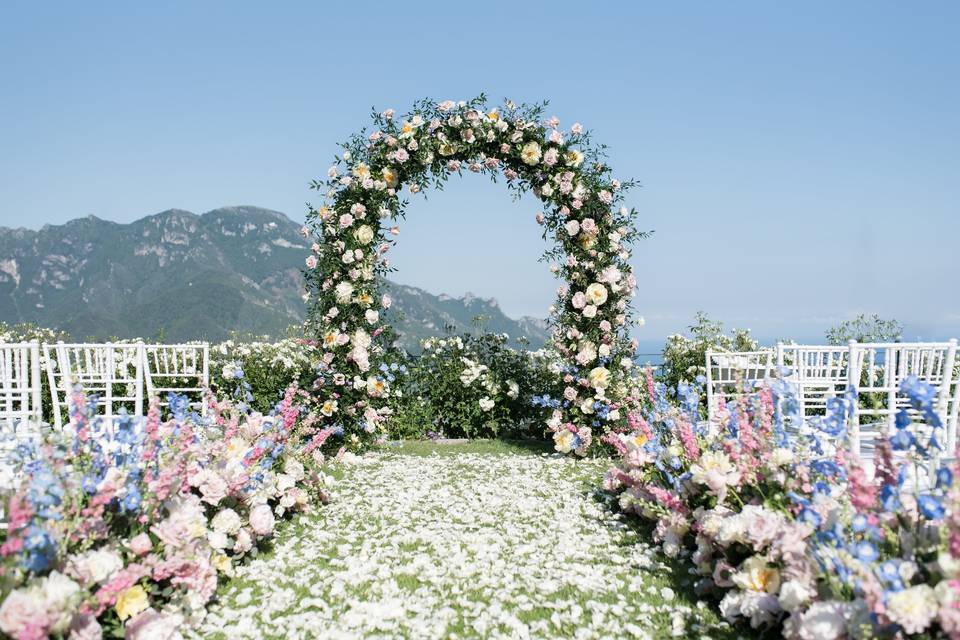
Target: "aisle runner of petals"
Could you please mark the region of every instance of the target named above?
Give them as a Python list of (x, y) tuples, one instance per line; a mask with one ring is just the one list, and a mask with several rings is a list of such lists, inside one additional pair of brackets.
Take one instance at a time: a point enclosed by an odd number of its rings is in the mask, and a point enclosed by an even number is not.
[(241, 567), (198, 632), (205, 637), (448, 638), (520, 638), (697, 637), (707, 611), (678, 602), (652, 549), (587, 493), (610, 462), (573, 460), (550, 456), (461, 454), (447, 457), (421, 457), (386, 454), (347, 469), (329, 507), (289, 528), (278, 540), (274, 552)]

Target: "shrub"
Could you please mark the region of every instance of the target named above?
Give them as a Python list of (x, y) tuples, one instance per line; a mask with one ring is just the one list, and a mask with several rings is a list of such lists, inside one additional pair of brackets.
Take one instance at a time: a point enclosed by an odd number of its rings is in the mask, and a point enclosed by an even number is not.
[(721, 322), (710, 320), (704, 312), (698, 312), (694, 319), (694, 324), (688, 327), (689, 335), (675, 334), (668, 336), (663, 353), (663, 363), (661, 371), (661, 379), (667, 389), (676, 389), (682, 384), (692, 384), (700, 375), (706, 375), (705, 360), (707, 350), (750, 351), (758, 349), (760, 344), (750, 335), (749, 329), (733, 329), (729, 335), (725, 333)]
[(424, 340), (422, 356), (408, 358), (400, 370), (403, 374), (394, 385), (393, 414), (387, 425), (390, 436), (407, 438), (431, 436), (481, 438), (520, 438), (543, 437), (547, 408), (537, 401), (545, 395), (559, 396), (556, 356), (547, 350), (529, 352), (509, 348), (506, 334), (478, 334)]
[(248, 404), (256, 411), (267, 412), (282, 396), (286, 388), (295, 383), (301, 388), (309, 388), (316, 376), (319, 352), (313, 345), (305, 341), (289, 338), (272, 343), (262, 338), (247, 341), (231, 339), (211, 347), (210, 354), (211, 358), (210, 367), (211, 386), (217, 393), (233, 395), (235, 399)]

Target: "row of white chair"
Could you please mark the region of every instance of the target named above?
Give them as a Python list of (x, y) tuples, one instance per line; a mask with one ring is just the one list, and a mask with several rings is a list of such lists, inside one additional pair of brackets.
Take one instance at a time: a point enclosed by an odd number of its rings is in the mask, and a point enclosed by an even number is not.
[[(122, 407), (133, 416), (144, 416), (145, 398), (158, 396), (165, 407), (167, 392), (174, 391), (189, 396), (191, 407), (205, 415), (206, 405), (202, 396), (209, 383), (209, 345), (205, 343), (171, 345), (138, 343), (113, 343), (43, 344), (31, 343), (0, 344), (0, 422), (48, 422), (58, 431), (69, 418), (70, 397), (76, 384), (80, 384), (87, 395), (97, 394), (97, 412), (109, 416), (117, 415)], [(50, 415), (43, 415), (41, 370), (45, 370), (51, 401)]]
[(776, 348), (749, 352), (708, 351), (706, 355), (708, 416), (713, 419), (722, 400), (729, 402), (743, 396), (755, 384), (778, 374), (796, 386), (801, 414), (806, 418), (823, 415), (828, 400), (843, 394), (848, 386), (856, 388), (859, 394), (867, 396), (855, 409), (853, 420), (849, 430), (852, 448), (861, 452), (872, 450), (874, 441), (884, 424), (893, 429), (897, 413), (903, 408), (911, 412), (908, 400), (898, 393), (903, 380), (912, 375), (934, 387), (936, 395), (933, 405), (945, 428), (944, 446), (951, 453), (956, 449), (960, 402), (960, 379), (957, 355), (957, 339), (946, 342), (928, 343), (860, 343), (851, 340), (847, 346), (822, 346), (779, 343)]

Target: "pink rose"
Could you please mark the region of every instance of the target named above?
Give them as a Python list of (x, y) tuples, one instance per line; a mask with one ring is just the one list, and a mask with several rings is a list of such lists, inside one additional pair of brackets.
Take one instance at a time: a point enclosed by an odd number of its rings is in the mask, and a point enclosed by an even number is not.
[(273, 513), (269, 505), (263, 504), (259, 504), (252, 509), (250, 513), (250, 525), (253, 531), (259, 536), (268, 536), (272, 534), (274, 529), (275, 521)]
[(305, 263), (308, 269), (312, 269), (316, 268), (317, 264), (317, 258), (313, 255), (311, 255), (306, 258)]
[(153, 546), (152, 542), (148, 534), (144, 533), (140, 533), (129, 541), (129, 548), (135, 555), (140, 556), (145, 555), (151, 551)]
[(577, 309), (583, 309), (586, 305), (587, 300), (585, 294), (582, 292), (578, 292), (574, 294), (571, 302), (573, 307)]
[(70, 623), (68, 640), (102, 640), (102, 628), (96, 619), (93, 615), (77, 613), (73, 617)]
[(126, 623), (124, 636), (126, 640), (151, 640), (155, 638), (176, 638), (181, 637), (179, 630), (182, 620), (178, 617), (163, 614), (149, 607)]

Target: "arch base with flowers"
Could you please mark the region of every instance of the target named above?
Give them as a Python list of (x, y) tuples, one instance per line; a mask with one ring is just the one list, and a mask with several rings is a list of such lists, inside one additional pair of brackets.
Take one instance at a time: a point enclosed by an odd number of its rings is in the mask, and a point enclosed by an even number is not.
[(615, 180), (604, 160), (603, 147), (592, 144), (590, 133), (577, 123), (564, 132), (555, 117), (543, 121), (544, 104), (528, 106), (507, 102), (492, 108), (483, 96), (462, 102), (421, 100), (401, 118), (392, 109), (373, 115), (374, 129), (350, 137), (324, 179), (311, 186), (324, 194), (324, 205), (310, 209), (304, 233), (315, 239), (305, 270), (308, 299), (307, 331), (323, 352), (313, 392), (319, 411), (330, 427), (344, 430), (348, 444), (358, 447), (381, 432), (391, 413), (389, 379), (378, 368), (392, 341), (388, 320), (391, 298), (380, 291), (383, 277), (390, 269), (388, 253), (399, 231), (396, 222), (406, 214), (406, 194), (416, 194), (466, 170), (502, 179), (517, 195), (531, 190), (543, 204), (537, 218), (545, 239), (556, 243), (543, 254), (562, 283), (552, 309), (553, 345), (562, 360), (556, 369), (563, 382), (563, 397), (550, 400), (544, 426), (553, 433), (558, 450), (585, 455), (598, 432), (626, 429), (632, 352), (637, 346), (627, 336), (633, 321), (630, 303), (637, 283), (629, 263), (631, 242), (645, 235), (634, 227), (635, 210), (620, 205), (624, 192), (634, 183)]

